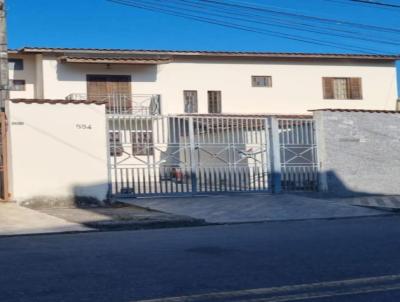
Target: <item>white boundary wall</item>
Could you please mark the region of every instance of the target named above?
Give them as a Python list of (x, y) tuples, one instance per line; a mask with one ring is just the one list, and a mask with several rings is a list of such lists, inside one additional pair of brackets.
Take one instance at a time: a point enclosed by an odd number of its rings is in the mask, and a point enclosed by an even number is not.
[(48, 200), (74, 200), (78, 197), (89, 197), (104, 201), (107, 196), (108, 187), (107, 150), (108, 150), (105, 109), (105, 105), (87, 104), (14, 103), (10, 101), (8, 109), (9, 130), (10, 144), (10, 182), (12, 198), (19, 202), (42, 199), (44, 203)]

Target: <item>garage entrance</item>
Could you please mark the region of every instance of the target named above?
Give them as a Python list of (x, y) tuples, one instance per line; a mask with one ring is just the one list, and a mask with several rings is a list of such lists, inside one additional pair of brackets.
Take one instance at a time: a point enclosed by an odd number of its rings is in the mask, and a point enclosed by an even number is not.
[(314, 121), (310, 118), (281, 118), (277, 117), (190, 115), (158, 115), (116, 114), (108, 113), (109, 126), (110, 190), (112, 195), (130, 197), (160, 195), (243, 192), (316, 191), (318, 187), (318, 173), (317, 148), (315, 137)]
[(153, 116), (109, 115), (110, 165), (112, 184), (111, 190), (114, 195), (136, 196), (151, 195), (238, 192), (268, 192), (270, 188), (269, 157), (269, 130), (268, 120), (264, 118), (205, 116)]

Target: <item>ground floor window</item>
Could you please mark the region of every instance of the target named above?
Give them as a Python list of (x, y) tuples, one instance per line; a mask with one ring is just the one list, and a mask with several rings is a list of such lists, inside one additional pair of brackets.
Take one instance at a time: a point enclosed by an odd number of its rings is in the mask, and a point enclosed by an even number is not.
[(121, 140), (121, 136), (119, 132), (110, 132), (109, 134), (110, 152), (110, 156), (118, 156), (116, 157), (122, 156), (123, 152), (123, 148)]
[[(127, 146), (131, 145), (132, 155), (135, 156), (150, 156), (154, 155), (153, 133), (144, 131), (138, 132), (137, 131), (131, 132), (130, 138), (126, 137), (126, 132), (121, 132), (111, 131), (109, 134), (110, 156), (114, 156), (118, 157), (122, 156), (124, 152), (124, 148), (123, 143)], [(127, 154), (128, 154), (129, 150), (125, 150)]]
[(132, 132), (131, 136), (132, 142), (132, 155), (137, 156), (141, 156), (154, 155), (153, 133), (151, 132)]

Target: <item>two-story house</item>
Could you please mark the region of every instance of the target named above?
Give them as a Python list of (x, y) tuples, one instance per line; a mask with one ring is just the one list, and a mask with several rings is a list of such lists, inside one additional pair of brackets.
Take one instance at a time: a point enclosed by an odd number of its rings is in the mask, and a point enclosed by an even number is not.
[(395, 110), (398, 96), (395, 62), (398, 56), (372, 55), (285, 53), (244, 52), (169, 51), (153, 50), (27, 48), (10, 51), (11, 98), (42, 99), (114, 99), (112, 108), (130, 111), (155, 110), (164, 114), (198, 113), (205, 114), (305, 114), (311, 109), (327, 108)]
[[(279, 191), (279, 185), (288, 190), (315, 190), (318, 185), (318, 164), (314, 122), (309, 111), (323, 108), (396, 110), (397, 96), (396, 56), (377, 55), (235, 52), (169, 51), (90, 49), (24, 48), (10, 52), (11, 97), (13, 106), (11, 121), (12, 156), (15, 173), (13, 191), (17, 194), (39, 195), (43, 192), (60, 192), (62, 182), (64, 194), (75, 195), (86, 186), (87, 190), (104, 192), (133, 195), (234, 191), (263, 191), (272, 189)], [(36, 185), (37, 191), (28, 193), (39, 169), (43, 174)], [(90, 107), (93, 101), (103, 103), (102, 112)], [(20, 148), (27, 138), (33, 146), (28, 149)], [(90, 164), (94, 158), (103, 157), (102, 163)], [(82, 167), (86, 167), (87, 179), (83, 182)], [(52, 106), (53, 104), (81, 104), (78, 110), (75, 105)], [(97, 179), (105, 170), (109, 174)], [(58, 168), (62, 160), (64, 168)], [(99, 173), (93, 166), (99, 166)]]

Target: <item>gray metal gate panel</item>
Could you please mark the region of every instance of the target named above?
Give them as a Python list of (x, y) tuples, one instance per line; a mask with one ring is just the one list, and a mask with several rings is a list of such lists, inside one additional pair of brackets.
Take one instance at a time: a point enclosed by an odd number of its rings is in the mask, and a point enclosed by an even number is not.
[(317, 148), (315, 136), (315, 124), (313, 119), (303, 119), (278, 119), (279, 137), (280, 144), (281, 174), (281, 183), (283, 191), (316, 191), (318, 187), (318, 171)]
[(269, 158), (267, 149), (268, 133), (267, 119), (261, 118), (216, 117), (182, 116), (142, 116), (118, 114), (109, 114), (111, 190), (112, 195), (129, 196), (231, 192), (269, 191)]
[(193, 121), (193, 143), (195, 151), (193, 153), (192, 163), (196, 167), (195, 174), (197, 183), (196, 188), (196, 192), (242, 192), (265, 191), (269, 191), (269, 167), (267, 147), (268, 128), (265, 118), (217, 117), (209, 116), (211, 117), (190, 117)]
[(109, 113), (110, 163), (110, 194), (122, 196), (138, 196), (176, 194), (188, 194), (234, 192), (270, 192), (271, 187), (277, 192), (298, 190), (305, 191), (318, 190), (318, 166), (315, 137), (314, 120), (305, 118), (300, 119), (268, 117), (256, 117), (180, 115), (169, 116), (159, 115)]

